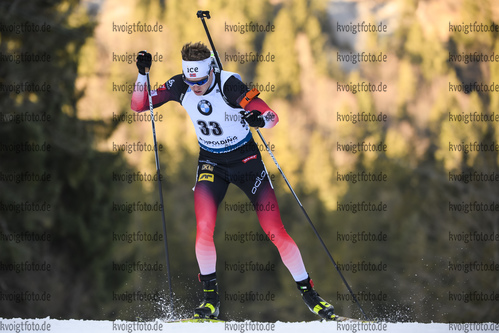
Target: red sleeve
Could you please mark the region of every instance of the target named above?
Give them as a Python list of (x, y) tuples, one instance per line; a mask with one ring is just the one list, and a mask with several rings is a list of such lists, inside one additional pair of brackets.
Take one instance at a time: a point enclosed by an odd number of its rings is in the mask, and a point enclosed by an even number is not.
[(137, 81), (132, 95), (131, 104), (131, 109), (138, 112), (141, 112), (146, 110), (149, 109), (146, 83), (139, 83), (137, 79)]
[[(145, 75), (139, 74), (137, 78), (132, 96), (131, 103), (131, 109), (135, 111), (140, 112), (148, 110), (149, 106), (147, 90), (147, 80)], [(154, 102), (154, 96), (153, 98), (153, 104)]]
[[(180, 101), (179, 96), (179, 91), (182, 87), (179, 87), (179, 80), (177, 76), (173, 77), (166, 83), (157, 89), (151, 91), (152, 100), (154, 108), (158, 107), (171, 100)], [(137, 79), (131, 101), (131, 109), (138, 112), (149, 110), (149, 105), (147, 89), (147, 80), (145, 75), (139, 74)]]
[(262, 128), (272, 128), (278, 123), (279, 119), (277, 115), (263, 100), (258, 97), (255, 97), (246, 105), (244, 109), (247, 111), (257, 110), (261, 112), (265, 121), (265, 126)]

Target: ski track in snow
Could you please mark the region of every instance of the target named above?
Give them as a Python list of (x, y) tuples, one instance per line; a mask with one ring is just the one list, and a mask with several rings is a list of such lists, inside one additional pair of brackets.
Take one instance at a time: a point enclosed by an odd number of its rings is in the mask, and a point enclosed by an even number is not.
[(121, 332), (131, 333), (138, 332), (193, 332), (200, 331), (204, 333), (237, 332), (241, 333), (252, 332), (270, 332), (293, 333), (312, 332), (316, 333), (323, 332), (349, 332), (354, 333), (363, 332), (424, 333), (457, 332), (499, 332), (499, 323), (471, 323), (465, 324), (443, 323), (388, 323), (384, 322), (374, 323), (348, 322), (279, 322), (273, 323), (244, 321), (246, 322), (204, 323), (167, 323), (161, 320), (145, 322), (135, 322), (118, 320), (114, 321), (70, 320), (60, 320), (47, 317), (39, 319), (23, 319), (19, 318), (5, 319), (0, 318), (0, 332), (14, 332), (18, 333), (27, 332), (82, 333), (112, 333)]

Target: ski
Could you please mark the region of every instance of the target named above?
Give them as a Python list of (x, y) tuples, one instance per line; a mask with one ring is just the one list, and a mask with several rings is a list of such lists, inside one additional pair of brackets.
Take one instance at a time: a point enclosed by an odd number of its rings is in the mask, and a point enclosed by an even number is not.
[[(212, 318), (183, 318), (185, 319), (172, 320), (168, 320), (164, 322), (171, 323), (204, 323), (208, 322), (215, 323), (225, 323), (226, 321), (224, 320)], [(313, 321), (326, 322), (353, 322), (370, 323), (374, 323), (377, 321), (372, 321), (353, 318), (337, 315), (335, 315), (334, 320), (326, 320), (322, 318), (322, 319), (315, 320)]]
[(341, 322), (350, 322), (369, 323), (375, 323), (379, 322), (376, 320), (372, 320), (360, 319), (348, 317), (337, 315), (335, 314), (333, 319), (329, 319), (321, 318), (313, 320), (308, 321), (308, 320), (303, 322), (324, 322), (328, 323)]
[[(341, 322), (345, 321), (350, 322), (358, 322), (371, 323), (375, 321), (373, 321), (365, 320), (353, 318), (337, 315), (335, 315), (335, 319), (331, 321)], [(322, 320), (320, 321), (324, 321), (326, 320)]]
[(220, 319), (210, 318), (183, 318), (185, 319), (171, 320), (165, 321), (168, 323), (208, 323), (206, 322), (215, 323), (224, 323), (225, 321)]

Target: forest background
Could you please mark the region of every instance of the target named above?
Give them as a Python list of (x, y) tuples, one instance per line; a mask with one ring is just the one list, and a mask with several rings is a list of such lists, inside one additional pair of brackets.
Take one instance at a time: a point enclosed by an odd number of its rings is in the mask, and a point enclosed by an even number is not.
[[(261, 97), (280, 115), (278, 127), (261, 131), (323, 239), (368, 315), (394, 321), (449, 322), (497, 321), (499, 290), (499, 169), (499, 88), (499, 32), (477, 31), (477, 26), (497, 27), (499, 8), (493, 1), (395, 1), (258, 0), (243, 2), (230, 0), (178, 1), (123, 0), (91, 1), (61, 0), (29, 1), (18, 0), (0, 2), (0, 317), (110, 319), (155, 318), (165, 316), (169, 302), (160, 211), (124, 211), (128, 204), (146, 203), (158, 208), (158, 184), (146, 176), (156, 173), (153, 151), (123, 151), (122, 144), (154, 143), (148, 118), (135, 118), (129, 102), (137, 73), (134, 58), (144, 48), (154, 56), (150, 81), (156, 88), (181, 71), (180, 46), (189, 41), (209, 42), (195, 12), (208, 9), (213, 17), (207, 22), (225, 70), (241, 73), (244, 82), (262, 89)], [(246, 235), (263, 236), (254, 212), (248, 211), (246, 196), (232, 185), (220, 207), (215, 236), (223, 316), (234, 320), (291, 321), (315, 319), (301, 300), (293, 281), (271, 242), (243, 239)], [(192, 192), (199, 149), (191, 121), (180, 105), (171, 102), (156, 110), (157, 137), (159, 142), (175, 308), (186, 316), (200, 301), (201, 291), (194, 251), (195, 223)], [(321, 296), (333, 304), (338, 314), (360, 317), (360, 313), (256, 134), (276, 192), (284, 224), (299, 246), (309, 272)], [(354, 26), (362, 23), (387, 26), (379, 32), (353, 32)], [(361, 82), (386, 88), (379, 92), (352, 91)], [(382, 151), (351, 151), (359, 143), (381, 145)], [(234, 61), (237, 55), (249, 53), (266, 56), (260, 61)], [(135, 23), (145, 24), (158, 31), (142, 32), (121, 29)], [(380, 55), (384, 61), (354, 61), (354, 54)], [(362, 202), (382, 208), (376, 211), (353, 211)], [(241, 301), (249, 291), (264, 296), (262, 300)], [(377, 121), (353, 120), (358, 113), (375, 117)], [(354, 178), (361, 173), (378, 176), (376, 181)], [(260, 32), (251, 31), (256, 24), (273, 29)], [(139, 233), (152, 235), (154, 239), (132, 238)], [(264, 272), (254, 270), (256, 263), (264, 265)], [(145, 180), (129, 179), (145, 174)], [(250, 31), (240, 31), (248, 23)]]

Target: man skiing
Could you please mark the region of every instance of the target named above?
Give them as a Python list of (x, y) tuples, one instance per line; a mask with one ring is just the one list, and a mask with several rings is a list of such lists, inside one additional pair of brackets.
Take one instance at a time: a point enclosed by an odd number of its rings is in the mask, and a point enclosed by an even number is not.
[[(279, 251), (282, 260), (294, 279), (305, 303), (311, 311), (328, 320), (335, 320), (334, 307), (323, 300), (313, 288), (313, 284), (305, 268), (299, 249), (284, 227), (278, 209), (267, 210), (256, 208), (264, 206), (278, 207), (273, 188), (249, 127), (272, 128), (278, 123), (278, 116), (259, 96), (259, 92), (255, 89), (250, 90), (242, 81), (238, 74), (216, 69), (215, 62), (209, 50), (203, 43), (186, 43), (182, 49), (182, 73), (172, 77), (162, 86), (151, 92), (153, 105), (156, 108), (170, 101), (177, 101), (185, 108), (194, 125), (200, 149), (194, 192), (194, 200), (197, 230), (195, 246), (196, 257), (200, 271), (199, 279), (203, 286), (204, 300), (194, 311), (194, 318), (218, 318), (220, 302), (216, 277), (216, 253), (213, 237), (218, 208), (226, 193), (229, 184), (233, 183), (246, 194), (255, 208), (260, 225)], [(131, 102), (131, 108), (138, 112), (149, 110), (145, 71), (151, 67), (152, 56), (144, 50), (138, 53), (136, 62), (139, 72)]]

